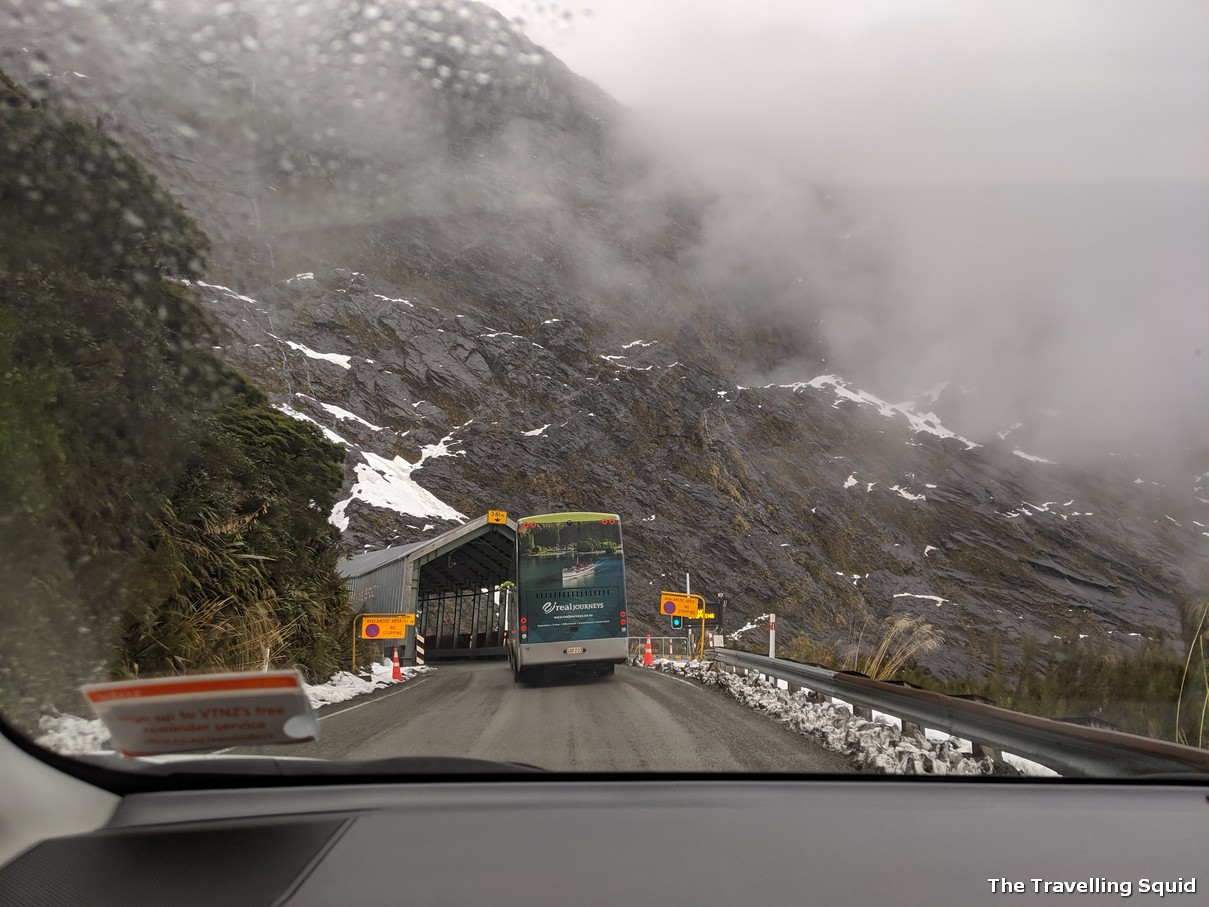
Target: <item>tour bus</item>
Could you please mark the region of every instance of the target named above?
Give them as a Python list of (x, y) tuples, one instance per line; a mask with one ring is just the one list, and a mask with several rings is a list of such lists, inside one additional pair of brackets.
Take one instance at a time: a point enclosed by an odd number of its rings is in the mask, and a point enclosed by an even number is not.
[(517, 682), (539, 670), (569, 669), (608, 675), (627, 658), (628, 642), (623, 552), (620, 519), (613, 513), (565, 512), (524, 517), (517, 522), (517, 587), (508, 604), (508, 657)]

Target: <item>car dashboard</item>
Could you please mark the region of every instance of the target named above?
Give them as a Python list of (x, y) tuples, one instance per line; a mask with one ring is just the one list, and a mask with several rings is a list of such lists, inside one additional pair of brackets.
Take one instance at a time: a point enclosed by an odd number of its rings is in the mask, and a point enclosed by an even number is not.
[[(1205, 786), (1194, 783), (1126, 784), (1019, 781), (635, 776), (618, 778), (508, 773), (476, 780), (406, 779), (345, 783), (329, 778), (315, 786), (284, 778), (265, 786), (140, 792), (123, 796), (107, 823), (91, 832), (44, 839), (0, 868), (0, 902), (7, 904), (332, 904), (374, 899), (420, 904), (523, 903), (531, 905), (644, 903), (922, 905), (986, 903), (1014, 893), (1027, 904), (1069, 903), (1070, 891), (1118, 899), (1124, 882), (1136, 895), (1148, 883), (1169, 883), (1173, 903), (1203, 904), (1209, 812)], [(1051, 883), (1089, 888), (1041, 888)]]

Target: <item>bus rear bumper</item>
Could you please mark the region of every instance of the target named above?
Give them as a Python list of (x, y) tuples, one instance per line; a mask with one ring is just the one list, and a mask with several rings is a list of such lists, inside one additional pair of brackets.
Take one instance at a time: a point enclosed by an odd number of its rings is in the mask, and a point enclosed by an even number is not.
[[(628, 638), (621, 638), (585, 640), (580, 642), (564, 641), (520, 646), (520, 668), (525, 669), (536, 667), (582, 667), (592, 668), (626, 663), (628, 654)], [(575, 648), (582, 648), (583, 652), (567, 652)]]

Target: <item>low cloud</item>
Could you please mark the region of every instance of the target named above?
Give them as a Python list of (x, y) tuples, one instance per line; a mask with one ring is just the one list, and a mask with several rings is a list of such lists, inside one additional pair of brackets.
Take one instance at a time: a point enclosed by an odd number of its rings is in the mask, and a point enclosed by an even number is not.
[(1055, 460), (1093, 461), (1114, 450), (1168, 457), (1209, 444), (1209, 209), (1209, 10), (1195, 2), (1126, 3), (1084, 0), (997, 3), (734, 3), (696, 1), (689, 3), (601, 5), (588, 19), (532, 17), (528, 31), (647, 120), (716, 193), (698, 256), (719, 297), (773, 319), (786, 319), (824, 341), (796, 362), (778, 362), (778, 374), (834, 367), (887, 398), (906, 398), (947, 380), (953, 390), (941, 402), (964, 434), (987, 437), (1021, 421), (1016, 438)]

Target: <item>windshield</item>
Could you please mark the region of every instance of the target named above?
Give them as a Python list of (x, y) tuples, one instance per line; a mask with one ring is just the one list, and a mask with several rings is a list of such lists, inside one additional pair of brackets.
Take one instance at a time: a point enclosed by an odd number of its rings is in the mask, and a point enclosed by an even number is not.
[(605, 2), (580, 6), (428, 0), (13, 1), (0, 19), (0, 716), (40, 747), (131, 769), (153, 755), (308, 757), (338, 763), (430, 757), (486, 760), (558, 771), (1138, 776), (1209, 770), (1209, 363), (1209, 13), (1200, 2)]

